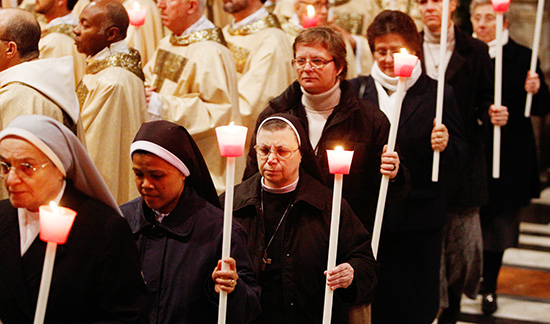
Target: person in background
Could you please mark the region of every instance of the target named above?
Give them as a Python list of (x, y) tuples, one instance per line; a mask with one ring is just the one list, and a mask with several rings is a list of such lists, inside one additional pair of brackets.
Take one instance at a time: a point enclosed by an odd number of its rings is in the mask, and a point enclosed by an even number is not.
[[(182, 126), (166, 121), (153, 121), (142, 125), (131, 146), (131, 155), (136, 187), (142, 196), (121, 206), (124, 216), (128, 219), (140, 253), (143, 274), (150, 292), (151, 304), (148, 323), (184, 323), (188, 324), (217, 322), (219, 291), (228, 292), (227, 313), (227, 323), (244, 324), (257, 317), (261, 311), (259, 303), (260, 289), (255, 279), (255, 274), (246, 246), (246, 232), (237, 222), (233, 223), (231, 257), (220, 261), (222, 242), (223, 215), (217, 195), (207, 167), (199, 149), (190, 135)], [(221, 270), (221, 262), (228, 264), (230, 270)]]
[[(402, 103), (397, 138), (397, 145), (410, 173), (411, 189), (405, 200), (389, 201), (386, 205), (378, 258), (380, 265), (380, 282), (376, 289), (372, 309), (373, 323), (433, 323), (439, 308), (439, 277), (443, 228), (445, 221), (446, 205), (442, 181), (432, 183), (432, 163), (434, 151), (441, 152), (440, 168), (441, 172), (458, 170), (467, 153), (466, 143), (463, 137), (460, 116), (451, 88), (447, 85), (445, 92), (442, 125), (435, 126), (437, 82), (423, 73), (421, 64), (418, 60), (411, 76), (405, 82), (405, 96)], [(360, 92), (360, 97), (379, 107), (392, 120), (395, 113), (395, 101), (398, 78), (394, 73), (394, 54), (405, 48), (409, 54), (418, 55), (422, 50), (422, 39), (411, 17), (400, 11), (385, 10), (377, 16), (367, 30), (367, 36), (375, 61), (371, 76), (358, 78), (350, 81)]]
[(377, 265), (372, 254), (370, 236), (344, 199), (342, 205), (336, 267), (326, 271), (332, 206), (332, 191), (317, 180), (321, 178), (321, 171), (301, 120), (297, 117), (287, 114), (274, 114), (262, 120), (257, 132), (254, 149), (257, 155), (259, 172), (235, 187), (234, 208), (234, 218), (244, 226), (248, 233), (248, 246), (262, 289), (261, 303), (264, 313), (253, 323), (264, 324), (296, 323), (307, 324), (320, 323), (323, 317), (324, 293), (327, 284), (334, 292), (332, 318), (331, 323), (349, 323), (349, 306), (361, 303), (374, 287), (377, 281)]
[(77, 214), (65, 244), (58, 246), (45, 316), (45, 324), (74, 323), (144, 323), (147, 309), (147, 292), (140, 270), (139, 257), (130, 228), (103, 180), (83, 146), (70, 130), (52, 118), (40, 115), (28, 115), (18, 117), (0, 133), (0, 174), (9, 193), (9, 199), (0, 202), (0, 284), (0, 322), (7, 324), (33, 324), (47, 243), (39, 239), (39, 206), (49, 204), (51, 200), (59, 205), (74, 210)]
[[(483, 279), (481, 291), (483, 295), (482, 308), (485, 315), (493, 314), (497, 309), (497, 299), (496, 295), (497, 279), (502, 263), (503, 253), (507, 248), (518, 246), (520, 211), (530, 203), (530, 199), (539, 197), (540, 189), (539, 170), (535, 139), (530, 118), (524, 117), (525, 105), (527, 93), (533, 93), (531, 115), (542, 116), (550, 112), (550, 94), (539, 64), (535, 73), (529, 72), (532, 52), (509, 37), (508, 22), (506, 13), (504, 19), (503, 42), (502, 102), (509, 110), (509, 119), (506, 127), (502, 127), (500, 179), (489, 178), (489, 203), (481, 208), (481, 225), (483, 237)], [(489, 46), (489, 53), (494, 62), (496, 47), (496, 16), (490, 0), (474, 0), (471, 4), (471, 20), (474, 30), (474, 36)], [(487, 162), (489, 173), (493, 165)], [(487, 137), (492, 138), (492, 131)]]

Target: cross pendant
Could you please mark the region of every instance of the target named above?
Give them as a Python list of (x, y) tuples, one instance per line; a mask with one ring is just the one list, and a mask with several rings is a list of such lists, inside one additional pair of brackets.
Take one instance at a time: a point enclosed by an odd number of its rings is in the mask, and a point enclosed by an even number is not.
[(262, 259), (261, 271), (265, 271), (266, 267), (267, 264), (271, 264), (273, 260), (267, 257), (267, 252), (264, 252)]

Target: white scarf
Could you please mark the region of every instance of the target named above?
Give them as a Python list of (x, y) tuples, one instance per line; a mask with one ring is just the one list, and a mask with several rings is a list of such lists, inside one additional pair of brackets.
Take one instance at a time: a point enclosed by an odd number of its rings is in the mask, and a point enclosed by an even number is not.
[[(393, 120), (395, 109), (397, 84), (400, 77), (390, 77), (381, 71), (376, 61), (375, 62), (370, 75), (373, 77), (378, 95), (378, 105), (388, 118), (390, 122)], [(420, 61), (417, 61), (412, 73), (411, 77), (406, 79), (405, 86), (405, 95), (410, 88), (417, 82), (422, 73), (422, 69)], [(392, 92), (390, 95), (386, 90), (386, 89)]]
[[(497, 49), (497, 45), (496, 36), (495, 39), (494, 39), (488, 43), (487, 44), (489, 48), (489, 54), (491, 58), (495, 58), (496, 57)], [(509, 31), (507, 28), (503, 30), (502, 37), (502, 46), (506, 45), (508, 43), (509, 39)], [(473, 37), (477, 39), (477, 35), (473, 32)]]

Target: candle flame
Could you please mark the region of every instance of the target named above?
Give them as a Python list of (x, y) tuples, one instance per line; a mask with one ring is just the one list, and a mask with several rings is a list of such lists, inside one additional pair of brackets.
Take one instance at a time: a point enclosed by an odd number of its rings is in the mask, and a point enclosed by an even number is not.
[(234, 126), (234, 121), (231, 121), (229, 124), (229, 126)]
[(315, 10), (313, 6), (312, 5), (308, 5), (306, 8), (307, 12), (307, 16), (310, 18), (313, 18), (315, 15)]
[(336, 148), (335, 146), (335, 151), (344, 151), (343, 147), (341, 146), (337, 146)]
[(136, 0), (133, 4), (133, 10), (138, 11), (141, 9), (140, 6), (140, 5)]
[(58, 206), (54, 201), (50, 201), (49, 205), (53, 213), (57, 215), (60, 215), (60, 212)]
[(400, 53), (403, 54), (408, 54), (408, 50), (407, 52), (406, 48), (401, 48)]

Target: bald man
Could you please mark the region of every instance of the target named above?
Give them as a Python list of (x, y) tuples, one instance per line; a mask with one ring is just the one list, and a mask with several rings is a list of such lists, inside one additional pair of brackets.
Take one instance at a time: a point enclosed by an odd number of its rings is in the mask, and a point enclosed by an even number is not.
[(81, 106), (81, 112), (88, 151), (118, 203), (126, 202), (138, 196), (133, 180), (129, 150), (133, 137), (145, 119), (146, 105), (142, 70), (139, 53), (126, 45), (124, 41), (129, 23), (127, 12), (120, 2), (115, 0), (100, 0), (92, 2), (84, 8), (80, 16), (79, 24), (74, 30), (77, 49), (88, 57), (86, 73), (78, 87), (77, 92)]

